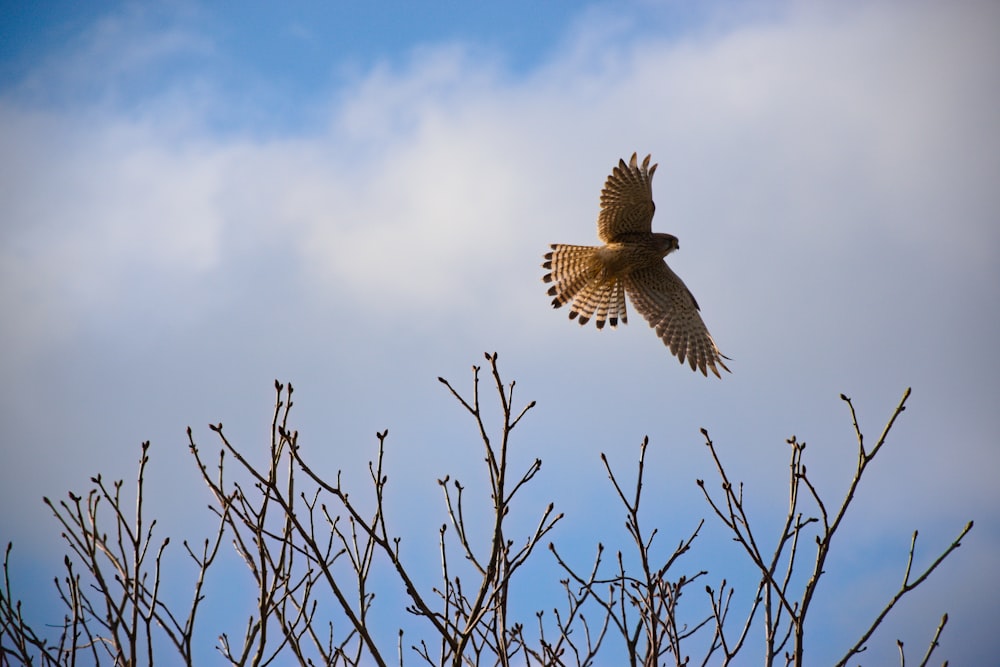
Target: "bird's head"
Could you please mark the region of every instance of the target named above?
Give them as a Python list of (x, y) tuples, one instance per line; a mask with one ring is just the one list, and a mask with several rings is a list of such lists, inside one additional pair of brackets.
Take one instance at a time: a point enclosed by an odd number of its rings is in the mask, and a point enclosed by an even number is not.
[(664, 257), (679, 248), (678, 238), (670, 234), (660, 233), (654, 233), (653, 236), (658, 245), (658, 249)]

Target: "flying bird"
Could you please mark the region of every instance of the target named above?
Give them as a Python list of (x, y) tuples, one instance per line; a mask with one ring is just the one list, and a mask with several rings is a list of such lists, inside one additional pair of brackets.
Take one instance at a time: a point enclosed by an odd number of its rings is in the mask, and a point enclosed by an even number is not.
[(594, 319), (598, 329), (627, 323), (626, 292), (634, 305), (682, 364), (687, 361), (691, 368), (706, 375), (709, 369), (721, 379), (719, 368), (729, 371), (718, 348), (700, 316), (698, 303), (684, 283), (667, 265), (663, 258), (679, 247), (677, 236), (664, 233), (654, 233), (651, 226), (655, 208), (652, 198), (651, 179), (658, 165), (649, 166), (651, 156), (647, 155), (640, 166), (634, 153), (628, 165), (622, 159), (609, 176), (602, 191), (597, 226), (602, 246), (552, 244), (542, 267), (550, 271), (543, 277), (543, 282), (552, 284), (548, 291), (555, 309), (570, 303), (569, 319), (577, 318), (581, 326)]

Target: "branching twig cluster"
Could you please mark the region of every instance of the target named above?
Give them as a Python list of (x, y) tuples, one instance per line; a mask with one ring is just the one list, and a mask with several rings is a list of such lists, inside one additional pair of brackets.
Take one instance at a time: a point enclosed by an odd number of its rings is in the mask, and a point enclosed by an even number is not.
[(479, 367), (473, 366), (473, 391), (471, 400), (466, 400), (445, 378), (438, 378), (474, 419), (485, 448), (485, 461), (488, 473), (491, 503), (490, 516), (491, 534), (489, 547), (482, 554), (469, 539), (469, 523), (466, 519), (463, 485), (446, 477), (438, 481), (444, 494), (450, 524), (456, 533), (462, 556), (472, 565), (477, 576), (477, 590), (469, 595), (463, 590), (460, 577), (451, 573), (446, 542), (447, 523), (441, 527), (440, 548), (443, 588), (437, 590), (443, 606), (438, 613), (441, 621), (458, 640), (452, 647), (442, 638), (441, 649), (436, 659), (431, 656), (427, 646), (423, 645), (417, 650), (428, 664), (461, 664), (469, 647), (478, 660), (485, 654), (495, 656), (498, 664), (506, 665), (522, 650), (529, 658), (534, 652), (524, 640), (523, 625), (509, 622), (508, 615), (510, 586), (513, 575), (526, 561), (542, 538), (562, 519), (563, 514), (555, 514), (552, 502), (545, 508), (532, 533), (519, 545), (506, 536), (505, 527), (514, 497), (541, 469), (542, 461), (536, 458), (524, 473), (512, 483), (507, 478), (510, 433), (535, 402), (529, 402), (515, 417), (512, 409), (514, 382), (505, 388), (497, 367), (496, 353), (487, 356), (502, 412), (502, 421), (499, 443), (492, 442), (485, 424), (479, 398)]
[[(630, 494), (626, 492), (603, 453), (601, 458), (619, 500), (627, 511), (625, 524), (638, 560), (638, 574), (632, 574), (625, 564), (623, 551), (617, 551), (614, 574), (606, 578), (596, 577), (605, 548), (600, 543), (594, 565), (586, 576), (574, 570), (551, 544), (550, 549), (569, 578), (564, 583), (572, 612), (581, 609), (586, 601), (592, 600), (601, 612), (600, 632), (595, 636), (602, 640), (610, 624), (623, 640), (629, 665), (661, 665), (666, 660), (675, 665), (686, 665), (690, 658), (682, 651), (681, 642), (694, 635), (710, 621), (708, 617), (689, 625), (680, 621), (679, 602), (685, 588), (708, 572), (703, 571), (670, 579), (667, 575), (680, 557), (689, 551), (704, 522), (699, 522), (690, 535), (681, 541), (662, 563), (655, 564), (653, 542), (658, 532), (655, 528), (647, 533), (640, 525), (640, 513), (648, 438), (641, 445), (635, 489)], [(557, 613), (556, 621), (564, 642), (579, 656), (580, 652), (573, 641), (571, 629)], [(583, 660), (577, 659), (577, 664), (592, 664), (599, 642), (588, 645)], [(588, 630), (585, 620), (581, 614), (581, 624)], [(584, 632), (585, 637), (590, 638), (591, 632)]]
[[(793, 437), (788, 440), (791, 450), (788, 510), (773, 551), (767, 551), (762, 536), (758, 535), (745, 508), (742, 485), (732, 482), (707, 431), (701, 430), (721, 481), (722, 500), (710, 494), (703, 479), (697, 482), (714, 513), (731, 532), (761, 576), (756, 597), (736, 639), (728, 639), (724, 628), (729, 606), (722, 591), (717, 594), (709, 587), (708, 592), (713, 599), (716, 639), (728, 663), (741, 648), (756, 614), (762, 608), (764, 635), (764, 663), (770, 666), (783, 655), (785, 664), (802, 665), (806, 639), (806, 619), (818, 585), (825, 572), (825, 566), (833, 540), (844, 519), (866, 470), (884, 446), (891, 428), (904, 409), (911, 392), (907, 389), (871, 450), (866, 450), (853, 405), (848, 397), (840, 395), (849, 407), (858, 445), (857, 466), (843, 501), (831, 513), (809, 476), (803, 460), (806, 444)], [(870, 638), (897, 602), (926, 579), (959, 544), (974, 524), (969, 522), (950, 546), (918, 577), (910, 578), (917, 533), (913, 537), (901, 587), (858, 640), (836, 664), (840, 667), (863, 651)], [(810, 527), (815, 527), (815, 553), (807, 581), (801, 591), (794, 591), (791, 584), (805, 537), (812, 534)], [(816, 516), (807, 516), (802, 507), (804, 498), (811, 502)], [(936, 635), (925, 659), (925, 664), (937, 642)]]
[[(580, 569), (551, 542), (548, 547), (562, 573), (562, 601), (538, 612), (528, 626), (512, 612), (515, 576), (563, 517), (552, 504), (540, 509), (530, 527), (516, 527), (518, 494), (538, 477), (542, 462), (536, 458), (521, 474), (511, 470), (510, 435), (534, 404), (514, 408), (514, 383), (502, 382), (495, 353), (486, 357), (501, 416), (498, 426), (488, 427), (480, 401), (480, 367), (473, 367), (472, 392), (467, 396), (439, 378), (473, 420), (483, 449), (488, 494), (445, 476), (439, 480), (446, 515), (436, 537), (441, 565), (436, 585), (410, 563), (392, 518), (384, 462), (388, 431), (377, 433), (377, 452), (368, 466), (367, 493), (351, 495), (340, 471), (330, 479), (307, 459), (289, 419), (294, 388), (275, 382), (277, 397), (266, 460), (256, 464), (217, 424), (210, 427), (221, 442), (217, 462), (209, 467), (189, 428), (188, 445), (211, 497), (218, 530), (196, 548), (182, 543), (195, 568), (190, 601), (178, 611), (164, 600), (164, 554), (171, 540), (154, 540), (155, 520), (148, 521), (143, 507), (149, 442), (142, 445), (134, 514), (129, 512), (120, 481), (109, 486), (97, 475), (90, 493), (56, 503), (45, 500), (62, 527), (70, 552), (55, 587), (66, 612), (54, 634), (28, 622), (13, 589), (8, 545), (0, 594), (0, 664), (72, 665), (79, 661), (120, 665), (150, 664), (171, 646), (183, 664), (193, 664), (196, 650), (195, 631), (209, 571), (224, 540), (231, 544), (252, 582), (253, 605), (239, 634), (219, 633), (215, 648), (233, 665), (265, 665), (290, 659), (304, 665), (403, 664), (408, 658), (427, 665), (689, 665), (692, 649), (702, 655), (700, 664), (730, 664), (761, 630), (764, 664), (802, 665), (807, 641), (807, 617), (831, 549), (866, 470), (881, 450), (910, 393), (908, 389), (874, 445), (867, 450), (852, 403), (846, 398), (858, 443), (857, 467), (843, 500), (835, 507), (824, 502), (804, 466), (805, 443), (791, 437), (788, 511), (775, 541), (763, 535), (746, 510), (742, 484), (733, 482), (713, 441), (702, 431), (720, 480), (721, 492), (710, 492), (702, 479), (697, 482), (710, 507), (760, 575), (748, 609), (734, 609), (734, 589), (724, 578), (718, 587), (706, 586), (707, 605), (691, 613), (679, 603), (692, 584), (709, 576), (705, 570), (676, 574), (682, 556), (689, 558), (705, 521), (664, 551), (660, 547), (658, 527), (647, 527), (652, 508), (643, 504), (648, 438), (642, 441), (634, 486), (601, 457), (615, 496), (623, 509), (629, 542), (608, 562), (601, 542), (590, 565)], [(844, 665), (864, 651), (875, 632), (902, 597), (922, 583), (959, 545), (972, 523), (923, 571), (914, 571), (915, 531), (900, 587), (837, 665)], [(394, 585), (406, 601), (399, 609), (387, 609), (376, 593)], [(404, 639), (403, 610), (418, 620), (415, 640)], [(945, 614), (920, 664), (927, 665), (948, 619)], [(399, 631), (386, 635), (386, 612)]]
[[(149, 441), (142, 443), (134, 516), (126, 515), (127, 501), (123, 497), (121, 480), (108, 487), (100, 475), (90, 479), (95, 486), (85, 497), (72, 493), (58, 504), (45, 497), (44, 501), (63, 528), (62, 535), (72, 553), (63, 559), (67, 574), (54, 582), (66, 612), (54, 643), (37, 633), (23, 618), (20, 601), (13, 603), (9, 573), (10, 544), (4, 562), (4, 589), (0, 594), (0, 649), (3, 663), (12, 658), (26, 664), (73, 664), (85, 655), (97, 665), (108, 659), (115, 664), (153, 664), (154, 644), (157, 629), (175, 648), (184, 664), (192, 664), (192, 641), (206, 574), (217, 554), (222, 535), (222, 527), (213, 539), (205, 541), (198, 554), (184, 541), (184, 547), (198, 569), (191, 601), (182, 617), (162, 600), (163, 555), (170, 542), (169, 536), (155, 545), (153, 538), (155, 519), (147, 524), (144, 509), (145, 474), (148, 458)], [(111, 514), (111, 533), (105, 532), (100, 510), (104, 505)]]

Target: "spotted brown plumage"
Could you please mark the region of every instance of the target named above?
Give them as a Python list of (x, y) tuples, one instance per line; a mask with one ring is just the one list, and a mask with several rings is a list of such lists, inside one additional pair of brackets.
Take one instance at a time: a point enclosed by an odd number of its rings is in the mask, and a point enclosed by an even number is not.
[(680, 278), (666, 264), (664, 257), (680, 247), (674, 235), (652, 232), (651, 222), (656, 208), (652, 200), (651, 181), (657, 165), (649, 166), (651, 156), (647, 156), (640, 166), (634, 153), (628, 165), (622, 159), (609, 176), (601, 194), (601, 207), (598, 219), (598, 235), (604, 246), (590, 246), (553, 244), (542, 266), (549, 271), (542, 280), (552, 284), (548, 291), (555, 308), (570, 304), (569, 317), (584, 325), (594, 318), (597, 329), (627, 323), (625, 293), (679, 361), (706, 375), (709, 369), (720, 378), (719, 368), (728, 371), (722, 355), (701, 318), (696, 300)]

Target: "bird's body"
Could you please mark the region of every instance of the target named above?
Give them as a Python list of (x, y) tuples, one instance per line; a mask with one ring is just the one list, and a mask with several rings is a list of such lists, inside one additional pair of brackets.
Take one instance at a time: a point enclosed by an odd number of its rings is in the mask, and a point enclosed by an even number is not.
[(649, 166), (650, 156), (646, 157), (641, 166), (637, 165), (637, 155), (633, 154), (628, 166), (622, 159), (608, 178), (601, 195), (601, 211), (598, 218), (598, 234), (603, 246), (552, 245), (543, 267), (550, 270), (542, 280), (553, 284), (549, 290), (555, 308), (571, 303), (570, 318), (578, 318), (581, 325), (593, 318), (599, 330), (607, 323), (613, 328), (627, 322), (626, 293), (671, 351), (681, 361), (706, 375), (708, 369), (721, 378), (718, 368), (729, 370), (698, 312), (698, 304), (683, 282), (665, 263), (664, 258), (679, 247), (678, 240), (674, 235), (652, 232), (651, 223), (655, 209), (651, 193), (651, 179), (657, 165)]

